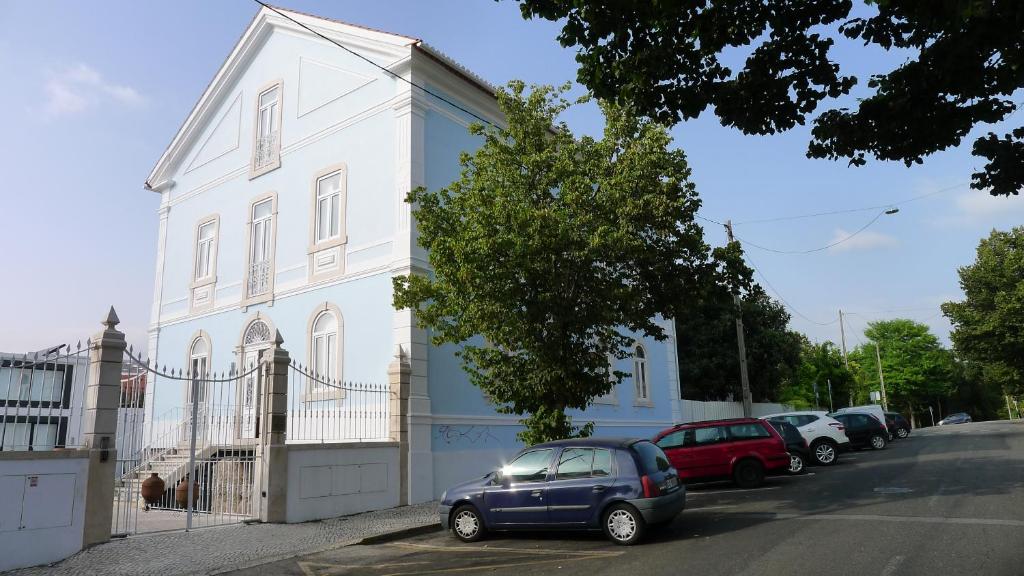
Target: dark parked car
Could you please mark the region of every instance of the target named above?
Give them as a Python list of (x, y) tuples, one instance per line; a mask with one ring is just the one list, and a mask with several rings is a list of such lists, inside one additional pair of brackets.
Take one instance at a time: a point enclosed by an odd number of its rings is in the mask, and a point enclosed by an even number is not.
[(614, 543), (628, 545), (640, 541), (647, 527), (669, 524), (685, 507), (686, 490), (664, 452), (650, 441), (637, 439), (590, 438), (563, 440), (541, 444), (523, 450), (500, 470), (480, 478), (451, 487), (442, 496), (439, 512), (441, 525), (464, 542), (478, 541), (489, 530), (540, 529), (575, 529), (602, 530)]
[(938, 422), (938, 425), (943, 425), (958, 424), (971, 423), (972, 421), (971, 417), (966, 413), (956, 413), (947, 416)]
[(902, 414), (894, 412), (886, 412), (887, 421), (891, 419), (892, 423), (889, 427), (890, 430), (895, 430), (894, 434), (899, 438), (905, 438), (909, 436), (911, 431), (911, 426), (909, 422)]
[(883, 413), (885, 421), (884, 423), (886, 427), (888, 434), (887, 440), (892, 441), (899, 437), (897, 431), (898, 426), (897, 426), (895, 418), (888, 412)]
[(853, 448), (864, 448), (869, 447), (877, 450), (885, 448), (887, 443), (888, 432), (881, 422), (870, 414), (850, 412), (851, 413), (836, 414), (832, 416), (845, 425), (845, 432)]
[(790, 456), (790, 466), (788, 470), (790, 474), (800, 474), (804, 472), (807, 463), (811, 456), (809, 448), (806, 441), (798, 429), (793, 425), (785, 420), (769, 418), (768, 421), (782, 437), (786, 444), (786, 448)]
[(752, 488), (761, 485), (766, 474), (789, 470), (790, 458), (783, 439), (773, 427), (763, 420), (750, 418), (739, 418), (681, 424), (660, 432), (654, 439), (655, 443), (665, 451), (671, 463), (684, 481), (732, 478), (739, 487)]

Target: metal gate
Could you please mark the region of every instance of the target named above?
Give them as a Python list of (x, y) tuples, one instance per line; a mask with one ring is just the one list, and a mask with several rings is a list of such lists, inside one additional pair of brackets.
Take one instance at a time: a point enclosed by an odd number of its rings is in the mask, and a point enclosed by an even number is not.
[[(117, 465), (112, 535), (124, 535), (157, 531), (189, 529), (242, 522), (258, 517), (260, 480), (259, 399), (262, 395), (266, 364), (262, 362), (249, 363), (242, 372), (211, 373), (202, 355), (193, 356), (187, 370), (159, 368), (135, 356), (130, 347), (124, 354), (118, 428)], [(148, 504), (143, 498), (144, 481), (146, 489), (155, 492)]]

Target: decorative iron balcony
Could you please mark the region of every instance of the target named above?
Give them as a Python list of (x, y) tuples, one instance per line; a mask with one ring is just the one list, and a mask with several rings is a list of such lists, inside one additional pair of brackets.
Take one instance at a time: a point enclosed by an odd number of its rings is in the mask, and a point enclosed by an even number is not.
[(269, 289), (270, 271), (270, 261), (266, 260), (265, 261), (255, 262), (250, 265), (250, 270), (248, 284), (248, 297), (258, 296), (266, 293)]
[(277, 163), (279, 159), (279, 131), (275, 131), (266, 136), (262, 137), (257, 140), (253, 156), (253, 163), (252, 170), (257, 171)]

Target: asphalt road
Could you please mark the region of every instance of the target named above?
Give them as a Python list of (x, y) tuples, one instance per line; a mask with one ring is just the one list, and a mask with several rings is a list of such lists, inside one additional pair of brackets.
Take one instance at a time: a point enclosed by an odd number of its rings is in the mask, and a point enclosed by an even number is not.
[(567, 575), (788, 575), (871, 576), (968, 574), (972, 576), (1024, 575), (1024, 424), (992, 422), (923, 430), (878, 452), (864, 451), (849, 453), (835, 467), (811, 469), (807, 476), (772, 478), (762, 488), (744, 491), (722, 483), (690, 487), (687, 510), (667, 529), (655, 533), (639, 546), (619, 548), (595, 533), (540, 533), (494, 534), (481, 543), (466, 545), (441, 531), (389, 543), (348, 547), (249, 569), (245, 574), (269, 574), (374, 576), (417, 574), (478, 574), (523, 576), (525, 572)]

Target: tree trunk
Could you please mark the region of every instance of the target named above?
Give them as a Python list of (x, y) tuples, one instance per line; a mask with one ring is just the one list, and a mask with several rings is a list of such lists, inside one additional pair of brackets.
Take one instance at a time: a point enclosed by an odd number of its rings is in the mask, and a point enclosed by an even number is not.
[(910, 402), (910, 421), (912, 429), (918, 429), (918, 424), (916, 420), (916, 415), (913, 404)]

